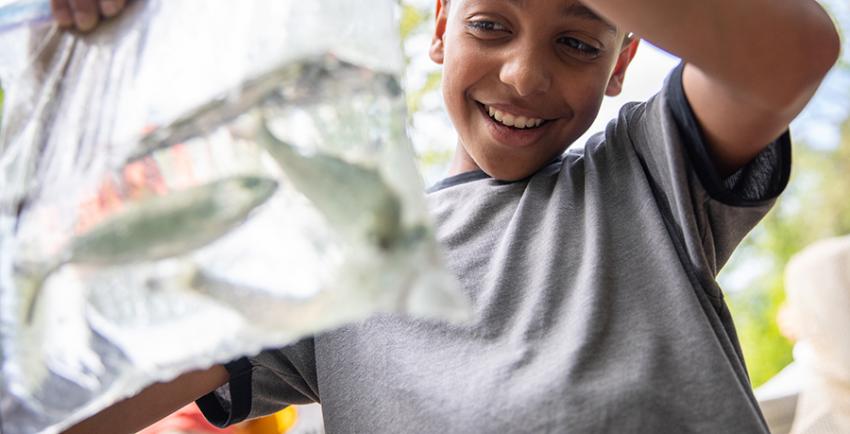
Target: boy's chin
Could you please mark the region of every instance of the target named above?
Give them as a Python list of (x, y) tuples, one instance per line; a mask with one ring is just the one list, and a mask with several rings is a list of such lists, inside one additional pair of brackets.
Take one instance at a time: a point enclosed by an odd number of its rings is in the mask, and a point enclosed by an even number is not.
[(541, 169), (546, 166), (548, 162), (537, 164), (525, 164), (521, 165), (513, 164), (487, 164), (481, 165), (481, 168), (487, 175), (496, 180), (506, 182), (510, 182), (522, 180), (528, 178)]

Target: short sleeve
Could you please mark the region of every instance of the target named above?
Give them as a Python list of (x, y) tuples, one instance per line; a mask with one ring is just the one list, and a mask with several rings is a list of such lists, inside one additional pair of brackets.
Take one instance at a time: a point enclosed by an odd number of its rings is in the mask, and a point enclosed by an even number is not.
[(230, 381), (215, 391), (200, 398), (195, 402), (209, 422), (214, 425), (222, 428), (249, 419), (271, 414), (291, 404), (305, 404), (319, 401), (313, 338), (308, 338), (282, 349), (266, 350), (253, 357), (239, 359), (225, 365), (230, 375)]
[(768, 146), (750, 163), (725, 179), (721, 177), (712, 162), (704, 136), (684, 92), (682, 76), (685, 64), (680, 64), (671, 74), (666, 83), (666, 92), (669, 98), (669, 108), (674, 119), (686, 152), (701, 184), (711, 198), (726, 205), (747, 207), (761, 205), (778, 197), (787, 184), (790, 174), (790, 160), (791, 156), (790, 135), (787, 131)]
[(656, 201), (683, 245), (692, 264), (713, 279), (745, 236), (764, 216), (787, 185), (790, 173), (791, 155), (790, 137), (787, 131), (771, 143), (747, 165), (731, 176), (723, 178), (712, 163), (707, 143), (685, 95), (682, 80), (683, 63), (669, 75), (661, 92), (645, 103), (628, 105), (623, 109), (617, 122), (609, 134), (626, 135), (625, 141), (632, 145), (651, 184)]

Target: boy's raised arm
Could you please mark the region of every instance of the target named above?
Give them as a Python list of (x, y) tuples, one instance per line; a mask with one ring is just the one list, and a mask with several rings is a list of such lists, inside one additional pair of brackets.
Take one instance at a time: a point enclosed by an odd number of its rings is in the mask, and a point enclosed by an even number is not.
[(109, 433), (113, 434), (134, 433), (154, 423), (226, 383), (229, 379), (229, 375), (226, 369), (221, 365), (216, 365), (208, 369), (190, 372), (182, 375), (167, 383), (158, 383), (148, 387), (138, 394), (117, 403), (65, 431), (64, 434), (78, 434)]
[(811, 0), (584, 0), (585, 5), (622, 28), (631, 31), (680, 57), (687, 62), (683, 77), (685, 92), (709, 144), (712, 157), (721, 174), (728, 175), (749, 162), (765, 147), (779, 136), (810, 100), (824, 76), (834, 64), (840, 51), (840, 42), (832, 21), (819, 4)]

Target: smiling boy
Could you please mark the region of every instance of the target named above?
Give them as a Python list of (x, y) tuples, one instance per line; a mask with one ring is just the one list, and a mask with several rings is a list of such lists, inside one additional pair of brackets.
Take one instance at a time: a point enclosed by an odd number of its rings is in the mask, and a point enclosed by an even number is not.
[[(559, 155), (588, 129), (595, 119), (604, 95), (615, 95), (619, 93), (624, 73), (638, 42), (578, 2), (540, 2), (529, 7), (533, 2), (498, 2), (454, 1), (446, 10), (438, 3), (437, 33), (430, 51), (431, 59), (444, 65), (443, 82), (444, 103), (461, 139), (453, 160), (452, 173), (480, 169), (499, 179), (514, 180), (526, 177)], [(499, 124), (512, 125), (517, 122), (532, 122), (531, 127), (505, 128)], [(487, 119), (494, 116), (501, 121), (491, 122)]]
[[(838, 55), (838, 40), (830, 19), (814, 1), (800, 0), (442, 0), (429, 56), (444, 67), (442, 91), (458, 140), (449, 175), (427, 193), (447, 260), (474, 304), (475, 320), (460, 326), (387, 314), (306, 339), (292, 346), (185, 375), (168, 384), (157, 385), (76, 427), (79, 432), (91, 432), (93, 427), (140, 426), (197, 397), (199, 405), (211, 421), (224, 425), (278, 410), (289, 403), (321, 402), (329, 432), (767, 432), (748, 380), (733, 326), (715, 277), (739, 241), (760, 220), (787, 183), (790, 166), (789, 122), (801, 111)], [(685, 59), (654, 98), (625, 106), (606, 129), (581, 146), (567, 149), (593, 123), (604, 95), (618, 95), (638, 43), (628, 29)]]

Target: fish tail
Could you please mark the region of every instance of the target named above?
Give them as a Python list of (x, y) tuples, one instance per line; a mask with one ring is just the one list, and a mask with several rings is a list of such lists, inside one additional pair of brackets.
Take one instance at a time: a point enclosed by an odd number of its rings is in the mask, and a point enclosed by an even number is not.
[(40, 299), (40, 296), (46, 281), (50, 274), (58, 268), (57, 266), (47, 267), (43, 268), (30, 266), (17, 267), (16, 274), (17, 274), (16, 283), (18, 291), (21, 294), (24, 301), (24, 318), (25, 324), (30, 325), (34, 318), (37, 305)]

